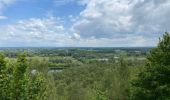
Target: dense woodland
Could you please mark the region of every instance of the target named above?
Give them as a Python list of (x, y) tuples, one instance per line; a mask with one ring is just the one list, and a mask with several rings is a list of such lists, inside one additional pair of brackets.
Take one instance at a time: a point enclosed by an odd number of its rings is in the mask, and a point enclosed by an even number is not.
[(0, 56), (0, 100), (170, 100), (170, 35), (166, 32), (163, 36), (159, 41), (157, 47), (151, 48), (146, 47), (146, 48), (139, 47), (133, 48), (82, 48), (16, 48), (0, 48), (1, 55)]

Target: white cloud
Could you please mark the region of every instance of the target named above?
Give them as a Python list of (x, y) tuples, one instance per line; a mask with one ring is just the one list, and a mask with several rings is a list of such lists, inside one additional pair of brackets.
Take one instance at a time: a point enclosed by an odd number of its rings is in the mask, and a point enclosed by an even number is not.
[(12, 4), (17, 1), (19, 0), (0, 0), (0, 12), (2, 10), (6, 7)]
[(70, 2), (74, 2), (74, 0), (54, 0), (54, 3), (58, 6), (64, 5), (70, 3)]
[[(83, 38), (87, 39), (92, 37), (96, 39), (100, 40), (103, 38), (109, 39), (111, 40), (115, 40), (118, 38), (117, 42), (115, 41), (114, 42), (122, 45), (120, 40), (123, 40), (122, 41), (126, 38), (130, 39), (134, 39), (137, 41), (131, 42), (132, 44), (130, 45), (155, 45), (158, 38), (165, 31), (170, 31), (170, 18), (169, 20), (170, 14), (170, 0), (83, 0), (84, 4), (86, 4), (86, 8), (81, 12), (78, 20), (74, 23), (73, 28), (76, 32), (80, 34), (81, 38)], [(124, 42), (124, 46), (128, 43)], [(150, 42), (152, 44), (147, 44)]]
[(76, 22), (79, 18), (79, 16), (77, 16), (69, 15), (68, 17), (71, 22)]
[(0, 20), (4, 19), (8, 19), (7, 18), (6, 16), (0, 16)]
[[(40, 18), (32, 18), (25, 20), (21, 20), (16, 23), (4, 26), (0, 26), (0, 44), (15, 44), (18, 46), (78, 46), (151, 46), (155, 45), (157, 41), (159, 36), (161, 36), (162, 32), (166, 31), (170, 31), (170, 18), (169, 20), (170, 14), (170, 0), (54, 0), (56, 5), (64, 5), (71, 2), (76, 2), (81, 5), (85, 6), (85, 8), (78, 16), (68, 15), (68, 17), (73, 24), (70, 30), (65, 27), (62, 23), (59, 18), (52, 17)], [(7, 6), (13, 4), (17, 0), (0, 0), (0, 15), (3, 9)], [(1, 19), (5, 19), (5, 16), (0, 16), (0, 20)]]
[(81, 39), (80, 35), (78, 33), (74, 33), (72, 37), (72, 39), (76, 39), (77, 40)]
[[(122, 46), (144, 46), (147, 44), (149, 45), (147, 46), (152, 46), (155, 41), (153, 43), (149, 38), (145, 38), (142, 36), (137, 36), (129, 35), (124, 37), (126, 38), (120, 38), (122, 37), (112, 39), (108, 38), (97, 38), (93, 37), (87, 38), (81, 38), (81, 36), (79, 33), (75, 33), (71, 34), (67, 32), (67, 31), (62, 24), (59, 18), (53, 17), (47, 17), (43, 18), (32, 18), (25, 20), (21, 20), (16, 23), (3, 26), (0, 26), (0, 45), (3, 46), (74, 46), (102, 46), (100, 47), (115, 46), (119, 47)], [(148, 43), (146, 42), (151, 41)], [(140, 42), (135, 42), (138, 41)]]
[(3, 19), (7, 19), (7, 17), (2, 15), (3, 10), (10, 5), (16, 2), (17, 1), (19, 0), (0, 0), (0, 20)]
[(66, 32), (59, 19), (54, 17), (49, 17), (51, 18), (31, 18), (27, 20), (21, 20), (14, 24), (10, 25), (2, 26), (0, 27), (0, 31), (1, 35), (0, 40), (1, 44), (2, 42), (6, 43), (7, 41), (11, 43), (8, 43), (14, 45), (18, 43), (22, 43), (23, 46), (53, 46), (51, 45), (55, 46), (64, 45), (65, 41), (69, 41), (71, 40), (71, 36), (67, 33)]
[(74, 46), (102, 46), (100, 47), (115, 46), (119, 47), (124, 46), (147, 46), (151, 46), (157, 41), (152, 41), (152, 39), (143, 37), (138, 35), (139, 36), (128, 35), (123, 38), (119, 37), (120, 38), (111, 38), (113, 39), (107, 38), (97, 38), (93, 37), (87, 38), (81, 38), (81, 35), (78, 33), (69, 34), (61, 23), (60, 19), (59, 18), (51, 17), (47, 17), (45, 18), (31, 18), (27, 20), (21, 20), (14, 24), (10, 24), (5, 26), (0, 26), (0, 46)]
[(71, 3), (75, 2), (79, 5), (85, 5), (91, 0), (54, 0), (55, 5), (57, 6), (61, 6)]

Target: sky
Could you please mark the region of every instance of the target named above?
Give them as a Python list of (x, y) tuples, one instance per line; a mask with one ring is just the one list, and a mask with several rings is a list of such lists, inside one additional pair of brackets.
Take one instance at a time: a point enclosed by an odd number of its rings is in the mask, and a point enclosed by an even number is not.
[(159, 39), (165, 31), (170, 32), (170, 0), (0, 0), (0, 47), (137, 47), (154, 46), (158, 43)]

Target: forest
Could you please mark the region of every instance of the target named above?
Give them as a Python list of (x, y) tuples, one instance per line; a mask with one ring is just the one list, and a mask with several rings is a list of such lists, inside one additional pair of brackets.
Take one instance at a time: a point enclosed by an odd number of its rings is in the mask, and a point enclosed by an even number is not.
[(15, 47), (8, 47), (0, 48), (0, 100), (170, 100), (170, 37), (169, 33), (165, 32), (163, 36), (159, 40), (159, 42), (156, 47), (55, 47), (48, 48), (42, 47), (26, 47)]

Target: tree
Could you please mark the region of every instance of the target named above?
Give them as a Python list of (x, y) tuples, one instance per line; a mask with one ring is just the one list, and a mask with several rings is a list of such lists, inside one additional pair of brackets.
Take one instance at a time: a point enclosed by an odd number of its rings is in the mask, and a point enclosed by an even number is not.
[(21, 54), (20, 56), (19, 54), (17, 61), (17, 65), (14, 67), (13, 78), (11, 86), (12, 84), (12, 98), (15, 100), (21, 99), (25, 99), (26, 97), (26, 87), (28, 84), (27, 85), (28, 81), (28, 75), (27, 71), (28, 65), (26, 57), (26, 54)]
[(142, 71), (138, 74), (137, 78), (133, 80), (131, 86), (132, 84), (131, 94), (132, 92), (131, 99), (134, 100), (169, 100), (170, 98), (170, 36), (166, 31), (162, 39), (160, 39), (157, 47), (153, 49), (147, 57), (147, 64), (143, 71)]
[(26, 53), (19, 55), (16, 64), (15, 63), (12, 67), (12, 69), (8, 66), (10, 65), (9, 62), (8, 63), (3, 55), (0, 55), (0, 100), (46, 100), (46, 87), (47, 89), (46, 79), (44, 75), (40, 72), (33, 73), (29, 72), (28, 68), (29, 66), (28, 62), (26, 58)]
[(9, 83), (10, 79), (9, 81), (9, 76), (10, 75), (6, 74), (6, 68), (7, 70), (6, 65), (5, 57), (1, 54), (0, 55), (0, 100), (4, 100), (8, 99), (9, 95), (10, 95), (9, 92)]
[(29, 80), (28, 85), (28, 92), (27, 90), (28, 95), (27, 96), (28, 100), (46, 100), (47, 99), (46, 96), (46, 90), (47, 86), (46, 88), (46, 83), (44, 75), (38, 72), (34, 74), (37, 74), (32, 76), (32, 79)]

